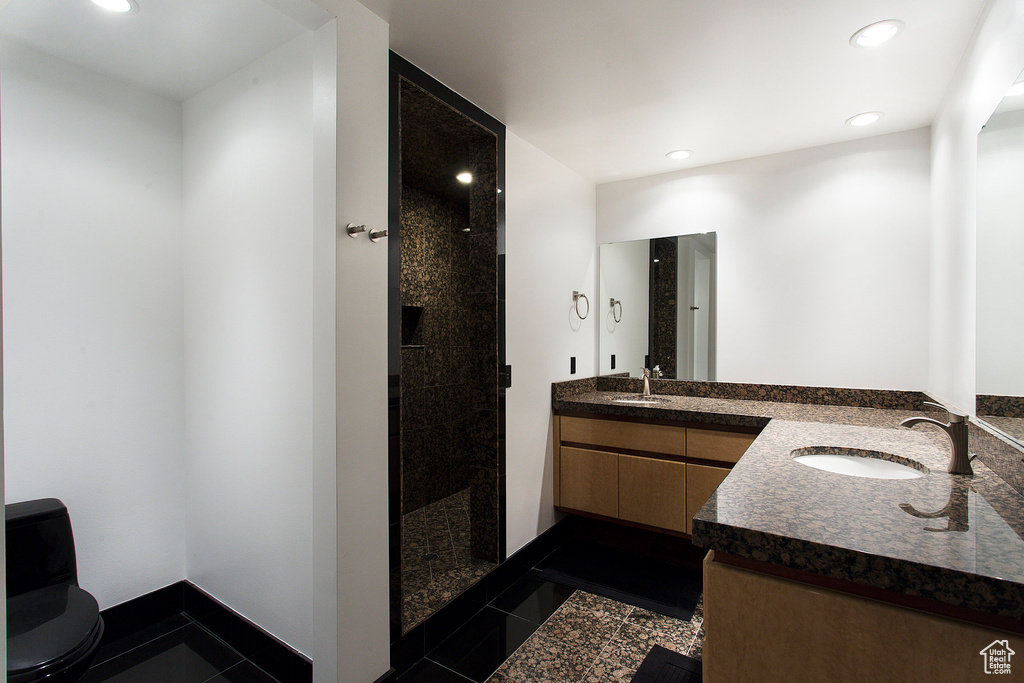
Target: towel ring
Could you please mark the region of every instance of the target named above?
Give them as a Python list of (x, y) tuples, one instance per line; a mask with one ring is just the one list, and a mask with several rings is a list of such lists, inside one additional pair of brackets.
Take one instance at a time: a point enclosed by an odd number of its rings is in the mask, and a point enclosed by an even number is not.
[[(586, 319), (589, 314), (590, 305), (589, 304), (589, 300), (584, 293), (573, 291), (573, 299), (577, 316), (582, 320)], [(579, 308), (580, 301), (582, 298), (586, 303), (586, 312), (581, 314)]]
[[(620, 323), (622, 318), (622, 307), (621, 300), (615, 300), (613, 297), (610, 301), (610, 307), (612, 308), (612, 312), (613, 318), (616, 323)], [(618, 311), (617, 316), (615, 309), (616, 305), (618, 307)]]

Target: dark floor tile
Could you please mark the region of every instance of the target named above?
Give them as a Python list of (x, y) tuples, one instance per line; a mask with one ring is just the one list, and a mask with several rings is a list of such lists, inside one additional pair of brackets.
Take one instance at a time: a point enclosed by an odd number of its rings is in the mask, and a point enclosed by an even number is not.
[(490, 607), (486, 607), (453, 634), (426, 657), (476, 682), (482, 683), (538, 628), (537, 624)]
[(546, 579), (659, 613), (686, 620), (692, 617), (702, 590), (702, 571), (677, 566), (579, 538), (568, 542), (545, 559), (538, 567)]
[(98, 650), (91, 664), (95, 666), (121, 655), (131, 650), (170, 633), (193, 622), (182, 614), (177, 614), (151, 625), (133, 632), (117, 640), (107, 642), (105, 637)]
[(403, 675), (397, 679), (397, 683), (469, 683), (470, 680), (429, 660), (422, 660)]
[(538, 571), (531, 571), (492, 601), (491, 606), (541, 625), (552, 614), (573, 594), (574, 589), (540, 579)]
[(228, 669), (217, 676), (209, 680), (208, 683), (278, 683), (277, 679), (264, 672), (247, 660), (245, 660)]
[(134, 683), (144, 681), (148, 683), (202, 683), (242, 661), (242, 657), (197, 625), (190, 624), (91, 668), (79, 683)]

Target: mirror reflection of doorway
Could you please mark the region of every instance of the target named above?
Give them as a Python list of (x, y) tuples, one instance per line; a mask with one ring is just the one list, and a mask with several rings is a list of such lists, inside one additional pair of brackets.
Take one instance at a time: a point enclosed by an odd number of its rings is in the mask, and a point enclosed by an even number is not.
[(709, 365), (710, 328), (709, 320), (710, 310), (710, 291), (711, 259), (699, 246), (694, 249), (692, 265), (693, 287), (693, 297), (691, 307), (692, 321), (689, 343), (692, 349), (692, 357), (693, 361), (691, 378), (695, 380), (708, 381), (710, 372)]

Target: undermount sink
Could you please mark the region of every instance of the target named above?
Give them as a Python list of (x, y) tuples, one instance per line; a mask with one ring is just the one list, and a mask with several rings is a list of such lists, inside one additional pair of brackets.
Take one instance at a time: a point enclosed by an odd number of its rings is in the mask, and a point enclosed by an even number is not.
[(613, 403), (617, 403), (637, 405), (656, 405), (665, 402), (665, 399), (654, 396), (645, 396), (633, 394), (613, 397), (610, 399)]
[(928, 468), (916, 461), (889, 453), (853, 448), (822, 446), (813, 446), (793, 450), (791, 454), (794, 460), (804, 465), (829, 472), (851, 476), (881, 479), (910, 479), (922, 477), (929, 472)]

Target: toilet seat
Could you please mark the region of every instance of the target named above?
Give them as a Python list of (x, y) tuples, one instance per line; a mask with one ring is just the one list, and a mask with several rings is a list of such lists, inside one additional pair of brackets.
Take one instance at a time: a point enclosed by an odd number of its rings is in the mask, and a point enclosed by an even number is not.
[(80, 660), (85, 662), (98, 645), (104, 629), (97, 602), (89, 593), (74, 585), (56, 584), (9, 598), (7, 602), (8, 635), (7, 646), (7, 683), (26, 683), (39, 680), (55, 672), (61, 671)]

